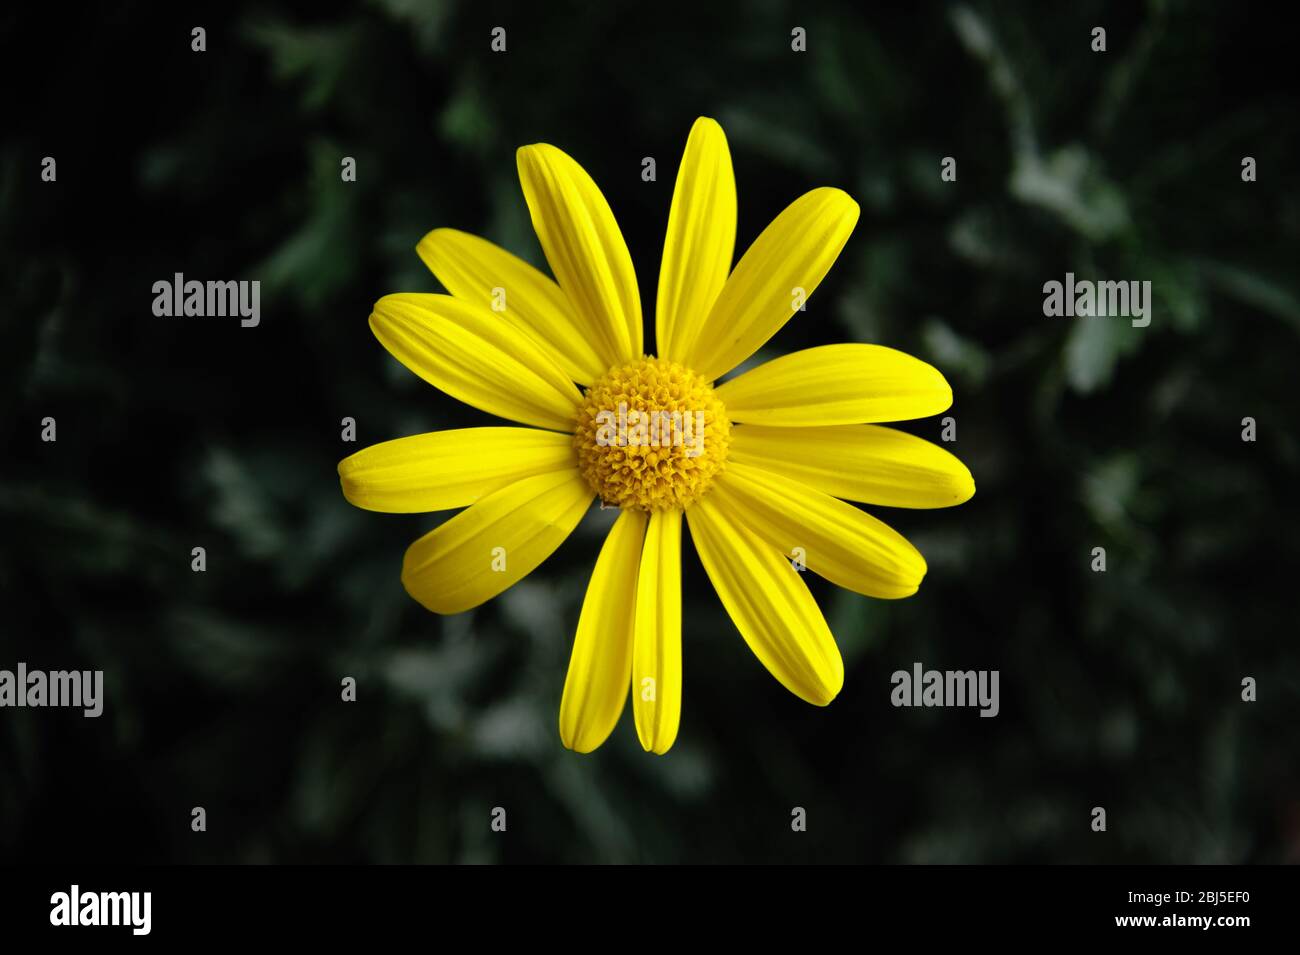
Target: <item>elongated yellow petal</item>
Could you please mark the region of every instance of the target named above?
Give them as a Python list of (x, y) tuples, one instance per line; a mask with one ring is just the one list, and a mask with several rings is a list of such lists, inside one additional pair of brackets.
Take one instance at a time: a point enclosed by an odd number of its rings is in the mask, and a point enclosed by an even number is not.
[(816, 347), (784, 355), (740, 375), (717, 388), (732, 421), (779, 426), (820, 426), (906, 420), (932, 415), (947, 409), (952, 403), (952, 390), (938, 369), (901, 351), (877, 345), (849, 343)]
[(762, 539), (785, 554), (801, 559), (807, 568), (838, 585), (869, 596), (891, 599), (915, 594), (927, 568), (923, 557), (905, 538), (879, 520), (853, 506), (791, 479), (742, 464), (730, 463), (709, 495)]
[(703, 377), (715, 379), (747, 359), (786, 323), (829, 271), (852, 232), (859, 215), (858, 203), (837, 188), (818, 188), (797, 199), (764, 230), (745, 253), (726, 282), (684, 360)]
[(780, 474), (838, 498), (887, 506), (909, 508), (937, 508), (960, 504), (972, 497), (976, 488), (970, 472), (959, 459), (939, 446), (904, 432), (876, 425), (848, 425), (802, 428), (772, 427), (752, 424), (739, 426), (732, 430), (728, 461), (759, 467)]
[(411, 545), (404, 558), (402, 580), (409, 594), (426, 608), (440, 614), (454, 614), (479, 605), (507, 589), (542, 563), (566, 538), (581, 519), (595, 495), (576, 470), (567, 470), (528, 477), (493, 493), (458, 514)]
[(492, 492), (531, 475), (577, 467), (577, 458), (570, 435), (528, 428), (483, 427), (422, 434), (391, 440), (367, 447), (343, 460), (338, 467), (345, 499), (363, 509), (393, 513), (429, 512), (467, 506)]
[(605, 540), (588, 586), (578, 624), (560, 708), (559, 723), (562, 742), (568, 748), (584, 753), (593, 751), (605, 741), (617, 723), (627, 700), (632, 661), (638, 574), (645, 534), (646, 514), (624, 509)]
[(448, 291), (457, 298), (493, 309), (493, 313), (530, 336), (536, 345), (573, 380), (586, 384), (596, 379), (610, 367), (599, 355), (592, 342), (598, 340), (599, 332), (574, 310), (558, 285), (531, 265), (485, 239), (457, 230), (444, 228), (430, 232), (418, 243), (417, 253)]
[(732, 263), (737, 222), (737, 196), (733, 169), (725, 134), (716, 121), (701, 116), (692, 127), (678, 174), (670, 210), (659, 281), (656, 312), (656, 346), (658, 357), (679, 360), (688, 353), (726, 280)]
[(559, 284), (587, 327), (599, 330), (598, 352), (608, 367), (642, 356), (642, 318), (638, 287), (631, 256), (607, 201), (585, 170), (563, 151), (546, 143), (521, 147), (516, 154), (519, 174), (536, 234)]
[(545, 428), (572, 432), (581, 395), (567, 375), (529, 338), (486, 308), (445, 295), (404, 293), (386, 296), (377, 302), (369, 326), (385, 348), (414, 373), (455, 398), (480, 409), (505, 418)]
[(844, 673), (842, 659), (824, 619), (801, 576), (775, 547), (769, 545), (723, 510), (712, 493), (686, 510), (691, 535), (702, 563), (731, 619), (762, 664), (790, 691), (811, 704), (826, 705), (841, 691)]
[(635, 634), (631, 680), (634, 716), (639, 740), (646, 751), (664, 755), (673, 744), (679, 729), (682, 688), (681, 607), (681, 510), (669, 509), (653, 512), (650, 517), (640, 565), (636, 599)]

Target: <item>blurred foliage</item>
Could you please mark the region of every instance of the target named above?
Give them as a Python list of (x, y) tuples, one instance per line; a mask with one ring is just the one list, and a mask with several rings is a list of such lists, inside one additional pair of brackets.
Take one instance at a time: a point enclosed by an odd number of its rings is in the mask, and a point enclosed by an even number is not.
[[(126, 2), (79, 13), (25, 4), (0, 12), (9, 105), (0, 153), (0, 303), (4, 462), (0, 475), (0, 667), (104, 668), (109, 698), (99, 721), (62, 711), (0, 710), (0, 859), (268, 862), (555, 861), (1219, 862), (1300, 860), (1295, 623), (1296, 344), (1300, 328), (1297, 98), (1292, 37), (1257, 6), (1184, 3), (898, 5), (867, 11), (859, 4), (475, 4), (382, 0), (358, 6), (227, 3), (209, 15)], [(888, 343), (936, 363), (954, 385), (959, 453), (976, 475), (978, 496), (955, 511), (881, 513), (925, 552), (931, 571), (916, 598), (875, 602), (811, 581), (845, 652), (846, 689), (826, 711), (800, 704), (763, 671), (726, 619), (689, 545), (686, 549), (685, 698), (681, 739), (665, 759), (641, 754), (627, 714), (606, 747), (586, 758), (562, 750), (555, 727), (567, 656), (587, 577), (611, 515), (596, 510), (544, 568), (491, 604), (461, 617), (435, 618), (406, 597), (397, 578), (404, 546), (443, 517), (364, 514), (343, 502), (333, 468), (354, 447), (401, 435), (486, 421), (400, 369), (367, 331), (368, 306), (388, 291), (438, 289), (413, 252), (424, 232), (445, 225), (475, 231), (541, 263), (515, 176), (514, 148), (543, 139), (565, 148), (591, 171), (618, 213), (650, 304), (676, 165), (693, 118), (715, 115), (729, 135), (740, 191), (740, 250), (791, 199), (815, 185), (841, 185), (863, 203), (862, 221), (831, 276), (760, 357), (838, 340)], [(1001, 670), (1001, 714), (891, 708), (889, 675), (912, 665)], [(150, 284), (173, 274), (262, 280), (262, 323), (152, 317)], [(1153, 323), (1044, 318), (1041, 285), (1065, 275), (1152, 281)], [(488, 831), (493, 805), (509, 809), (508, 834)], [(342, 416), (359, 421), (359, 445), (339, 442)], [(190, 547), (207, 547), (208, 573), (190, 573)], [(44, 155), (58, 157), (58, 183), (38, 181)], [(339, 182), (340, 157), (357, 158), (358, 182)], [(809, 832), (790, 832), (791, 806), (808, 809)], [(209, 833), (189, 832), (194, 805), (208, 809)], [(43, 416), (58, 418), (58, 443), (38, 440)], [(359, 702), (339, 702), (344, 675), (359, 680)], [(508, 28), (508, 53), (488, 50), (494, 25)], [(207, 27), (207, 53), (190, 52), (190, 27)], [(790, 52), (791, 27), (808, 29), (808, 53)], [(1089, 831), (1094, 805), (1108, 808), (1109, 832)], [(958, 182), (939, 181), (941, 157), (957, 158)], [(1245, 675), (1259, 680), (1259, 702), (1239, 701)], [(1259, 182), (1240, 181), (1244, 155), (1258, 160)], [(1089, 49), (1095, 25), (1108, 28), (1108, 52)], [(1240, 440), (1242, 417), (1258, 419), (1258, 442)], [(658, 158), (658, 182), (640, 181), (645, 155)], [(1095, 546), (1107, 548), (1107, 573), (1089, 571)], [(910, 428), (937, 441), (938, 418)]]

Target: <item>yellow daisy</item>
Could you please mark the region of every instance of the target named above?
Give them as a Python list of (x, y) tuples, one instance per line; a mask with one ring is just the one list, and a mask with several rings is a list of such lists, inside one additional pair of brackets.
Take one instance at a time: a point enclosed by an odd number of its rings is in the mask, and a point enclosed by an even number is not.
[(951, 388), (936, 368), (894, 349), (856, 342), (812, 348), (766, 362), (715, 387), (715, 381), (748, 359), (785, 324), (828, 272), (858, 221), (859, 205), (838, 188), (815, 188), (786, 207), (731, 269), (736, 232), (736, 189), (727, 141), (717, 122), (700, 117), (688, 137), (670, 209), (656, 304), (656, 358), (644, 350), (641, 305), (632, 260), (610, 207), (589, 175), (563, 151), (543, 143), (518, 149), (518, 168), (531, 219), (555, 280), (482, 238), (450, 229), (433, 230), (416, 250), (450, 295), (403, 293), (379, 299), (369, 325), (387, 351), (427, 382), (475, 408), (531, 427), (482, 427), (417, 435), (370, 446), (339, 463), (343, 494), (356, 507), (385, 512), (464, 510), (410, 545), (401, 578), (409, 594), (434, 613), (459, 614), (499, 594), (539, 566), (576, 527), (595, 497), (621, 510), (598, 556), (581, 611), (559, 713), (560, 738), (568, 748), (589, 753), (607, 739), (631, 695), (637, 735), (645, 750), (664, 754), (677, 737), (681, 705), (681, 533), (684, 513), (697, 552), (727, 612), (760, 662), (790, 691), (814, 705), (827, 705), (843, 687), (843, 664), (834, 639), (800, 572), (803, 567), (840, 586), (874, 597), (897, 598), (915, 593), (927, 569), (922, 555), (896, 531), (846, 501), (910, 508), (953, 506), (974, 495), (973, 478), (952, 454), (922, 439), (874, 423), (932, 416), (951, 405)]

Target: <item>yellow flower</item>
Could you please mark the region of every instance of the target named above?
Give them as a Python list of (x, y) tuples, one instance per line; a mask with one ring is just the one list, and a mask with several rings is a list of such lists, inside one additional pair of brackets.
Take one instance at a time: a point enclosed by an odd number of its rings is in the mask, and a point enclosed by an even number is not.
[(858, 220), (859, 206), (840, 189), (815, 188), (784, 209), (731, 269), (736, 231), (736, 189), (726, 138), (716, 121), (700, 117), (689, 135), (670, 209), (656, 305), (657, 358), (645, 355), (640, 297), (631, 257), (604, 196), (579, 164), (551, 144), (519, 148), (517, 165), (533, 224), (556, 281), (482, 238), (449, 229), (431, 231), (416, 250), (450, 294), (392, 294), (379, 300), (369, 320), (375, 336), (401, 363), (434, 386), (482, 411), (533, 427), (484, 427), (416, 435), (365, 448), (339, 464), (343, 493), (357, 507), (389, 513), (466, 509), (412, 544), (405, 556), (401, 580), (411, 596), (436, 614), (455, 614), (483, 604), (534, 570), (565, 540), (597, 497), (621, 510), (597, 558), (582, 608), (559, 713), (561, 741), (571, 749), (590, 753), (610, 735), (631, 693), (637, 735), (646, 751), (666, 753), (678, 735), (681, 701), (681, 533), (684, 513), (696, 550), (727, 612), (758, 659), (790, 691), (814, 705), (827, 705), (843, 687), (843, 665), (837, 646), (797, 567), (869, 597), (898, 598), (915, 593), (927, 569), (922, 555), (898, 533), (845, 500), (912, 509), (958, 505), (975, 493), (971, 473), (950, 453), (914, 436), (873, 423), (931, 416), (950, 407), (952, 390), (936, 368), (885, 346), (852, 343), (810, 348), (760, 365), (716, 387), (713, 382), (749, 358), (790, 319), (830, 269)]

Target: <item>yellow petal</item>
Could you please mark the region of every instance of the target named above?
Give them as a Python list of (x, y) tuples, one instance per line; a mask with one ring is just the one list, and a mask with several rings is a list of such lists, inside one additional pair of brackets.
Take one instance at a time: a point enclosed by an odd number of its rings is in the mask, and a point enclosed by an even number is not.
[(542, 563), (566, 538), (581, 519), (595, 495), (576, 469), (531, 476), (492, 493), (410, 545), (403, 561), (402, 581), (409, 594), (426, 608), (440, 614), (454, 614), (479, 605), (507, 589)]
[(720, 386), (717, 392), (733, 421), (779, 426), (819, 426), (916, 419), (946, 410), (952, 403), (952, 390), (937, 368), (895, 349), (869, 344), (847, 343), (816, 347), (784, 355), (740, 375)]
[(556, 279), (585, 325), (600, 335), (594, 343), (607, 368), (642, 356), (642, 320), (639, 293), (632, 260), (611, 209), (593, 180), (571, 157), (552, 145), (538, 144), (519, 148), (516, 162), (535, 231)]
[(664, 755), (673, 744), (679, 729), (682, 688), (681, 599), (681, 510), (671, 509), (653, 512), (650, 517), (640, 564), (635, 613), (635, 633), (631, 679), (634, 717), (639, 740), (646, 751)]
[(565, 373), (530, 339), (489, 310), (445, 295), (403, 293), (386, 296), (378, 301), (370, 318), (371, 329), (386, 349), (414, 373), (455, 398), (480, 409), (511, 420), (562, 431), (572, 431), (580, 393)]
[(961, 504), (972, 497), (976, 488), (970, 472), (959, 459), (939, 446), (904, 432), (876, 425), (848, 425), (802, 428), (772, 427), (748, 424), (733, 428), (727, 460), (772, 471), (838, 498), (887, 506), (909, 508), (937, 508)]
[(889, 599), (904, 597), (915, 593), (927, 569), (923, 556), (902, 536), (882, 522), (851, 505), (786, 477), (731, 461), (710, 492), (717, 503), (781, 553), (799, 558), (808, 569), (842, 587), (870, 596)]
[(528, 428), (484, 427), (421, 434), (383, 442), (363, 449), (343, 460), (338, 467), (345, 499), (363, 509), (393, 513), (429, 512), (467, 506), (492, 492), (528, 476), (578, 466), (570, 435)]
[(858, 220), (859, 206), (845, 192), (832, 188), (819, 188), (800, 197), (775, 218), (745, 253), (726, 282), (684, 361), (706, 378), (715, 379), (747, 359), (787, 322), (799, 305), (799, 297), (809, 297), (833, 265)]
[(737, 196), (731, 159), (725, 135), (716, 121), (702, 116), (693, 125), (678, 174), (670, 211), (659, 281), (656, 312), (656, 344), (658, 357), (683, 360), (727, 279), (734, 251), (737, 214)]
[(418, 255), (453, 296), (492, 309), (493, 313), (530, 336), (542, 351), (573, 380), (589, 384), (609, 368), (591, 343), (598, 338), (599, 330), (588, 325), (574, 310), (558, 285), (531, 265), (483, 238), (445, 227), (428, 233), (417, 246)]
[(638, 573), (646, 525), (645, 513), (624, 509), (607, 536), (586, 591), (562, 697), (559, 716), (560, 735), (565, 746), (584, 754), (601, 746), (616, 725), (626, 702), (631, 669)]
[(823, 617), (802, 578), (782, 555), (719, 507), (714, 492), (685, 511), (693, 540), (702, 562), (727, 612), (758, 659), (785, 687), (805, 701), (818, 705), (827, 705), (842, 688), (844, 671), (841, 656)]

